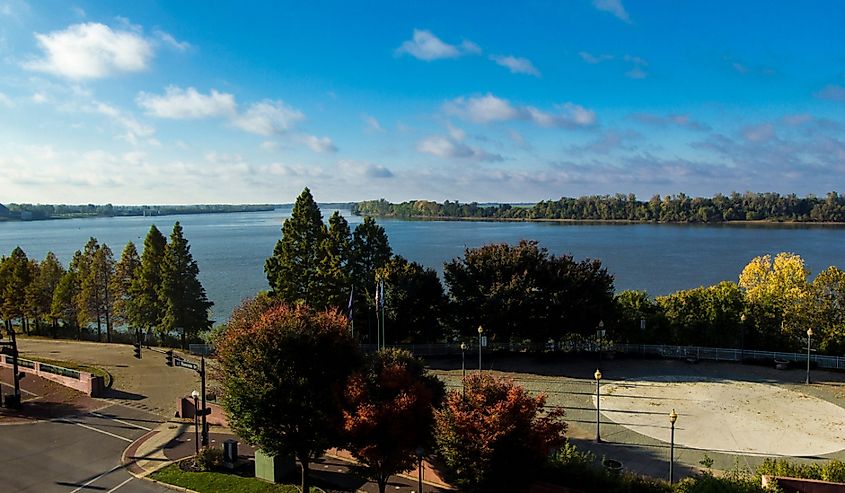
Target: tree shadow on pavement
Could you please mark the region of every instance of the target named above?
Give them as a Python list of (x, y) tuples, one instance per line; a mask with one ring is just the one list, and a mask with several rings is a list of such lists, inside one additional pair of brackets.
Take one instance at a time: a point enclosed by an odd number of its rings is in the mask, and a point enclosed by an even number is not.
[(147, 398), (147, 396), (135, 393), (127, 392), (119, 390), (111, 388), (113, 389), (106, 389), (101, 396), (102, 398), (122, 400), (137, 401)]

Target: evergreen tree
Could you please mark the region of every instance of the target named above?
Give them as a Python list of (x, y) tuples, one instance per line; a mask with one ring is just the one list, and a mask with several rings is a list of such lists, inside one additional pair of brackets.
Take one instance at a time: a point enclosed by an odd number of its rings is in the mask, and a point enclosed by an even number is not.
[(129, 318), (130, 304), (132, 299), (130, 291), (133, 281), (137, 278), (139, 270), (141, 266), (141, 259), (133, 242), (129, 242), (125, 247), (122, 253), (119, 261), (115, 266), (115, 271), (110, 284), (110, 289), (113, 300), (113, 322), (119, 325), (129, 325)]
[(198, 279), (199, 269), (190, 252), (190, 247), (183, 234), (183, 230), (178, 220), (174, 225), (169, 243), (165, 246), (165, 253), (161, 271), (160, 301), (164, 308), (164, 314), (160, 329), (165, 333), (182, 328), (181, 337), (182, 345), (184, 349), (187, 335), (195, 336), (198, 332), (208, 330), (212, 324), (209, 318), (209, 310), (213, 304), (207, 298), (205, 290)]
[(345, 310), (351, 287), (350, 283), (351, 273), (350, 257), (351, 253), (351, 233), (347, 220), (336, 210), (329, 219), (329, 225), (326, 237), (323, 242), (323, 252), (318, 273), (319, 291), (320, 296), (315, 306)]
[(80, 289), (76, 292), (75, 304), (76, 303), (77, 322), (80, 328), (88, 327), (90, 323), (98, 321), (96, 309), (97, 302), (96, 301), (99, 296), (94, 278), (92, 275), (92, 267), (94, 255), (100, 246), (96, 238), (90, 237), (82, 251), (76, 251), (71, 262), (71, 267), (76, 273), (76, 280)]
[(377, 269), (384, 267), (391, 259), (392, 251), (384, 228), (378, 225), (372, 217), (367, 216), (362, 223), (356, 226), (353, 235), (351, 257), (351, 269), (355, 291), (362, 294), (355, 298), (355, 307), (356, 313), (367, 313), (367, 333), (370, 334), (374, 325), (375, 303), (374, 295)]
[(24, 252), (20, 247), (16, 247), (8, 258), (3, 258), (3, 273), (1, 277), (5, 280), (2, 287), (2, 311), (4, 318), (9, 325), (14, 318), (19, 319), (22, 328), (26, 329), (26, 294), (27, 286), (32, 282), (33, 274), (29, 260)]
[(76, 299), (79, 291), (79, 285), (77, 274), (74, 270), (69, 270), (62, 275), (54, 292), (51, 304), (50, 316), (55, 320), (61, 320), (64, 327), (76, 328), (77, 338), (79, 339), (81, 335), (79, 329)]
[(128, 322), (130, 326), (151, 331), (160, 326), (164, 315), (165, 307), (159, 294), (161, 283), (161, 269), (164, 259), (166, 244), (166, 239), (156, 227), (152, 225), (144, 242), (144, 248), (141, 258), (141, 264), (136, 277), (131, 284), (130, 289), (131, 302), (128, 308)]
[(308, 188), (305, 188), (296, 200), (291, 215), (282, 225), (282, 238), (277, 242), (272, 256), (265, 261), (265, 270), (271, 290), (271, 295), (287, 303), (304, 303), (318, 307), (321, 297), (319, 293), (319, 273), (323, 251), (323, 243), (327, 233), (320, 211)]
[(102, 327), (105, 323), (108, 342), (111, 342), (111, 297), (109, 289), (109, 284), (114, 268), (113, 253), (107, 245), (99, 245), (96, 239), (92, 237), (86, 245), (81, 257), (80, 291), (78, 295), (78, 312), (81, 326), (93, 322), (97, 323), (97, 341), (101, 340)]
[(61, 278), (65, 272), (64, 268), (53, 252), (48, 252), (44, 260), (38, 266), (38, 270), (37, 275), (34, 280), (29, 286), (27, 292), (27, 303), (29, 312), (36, 318), (36, 327), (38, 327), (40, 318), (47, 317), (51, 319), (51, 330), (54, 338), (56, 335), (56, 319), (50, 316), (53, 296)]

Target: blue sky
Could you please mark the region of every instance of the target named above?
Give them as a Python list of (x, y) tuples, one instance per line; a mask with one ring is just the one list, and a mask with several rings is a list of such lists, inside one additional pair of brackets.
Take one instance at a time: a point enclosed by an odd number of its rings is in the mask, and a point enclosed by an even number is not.
[(497, 2), (85, 2), (0, 0), (0, 202), (83, 203), (289, 203), (307, 185), (319, 201), (392, 200), (528, 201), (593, 194), (634, 193), (644, 200), (654, 194), (708, 195), (746, 190), (804, 194), (845, 191), (845, 9), (841, 1), (787, 1), (699, 2), (612, 0)]

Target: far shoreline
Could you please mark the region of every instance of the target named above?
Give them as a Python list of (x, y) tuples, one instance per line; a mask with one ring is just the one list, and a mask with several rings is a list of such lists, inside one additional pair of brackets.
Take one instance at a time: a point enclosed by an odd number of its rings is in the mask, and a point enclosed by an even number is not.
[(679, 222), (644, 221), (617, 219), (582, 219), (560, 218), (505, 218), (483, 217), (425, 216), (407, 216), (360, 214), (353, 214), (361, 217), (370, 216), (376, 219), (386, 219), (416, 221), (444, 221), (467, 222), (519, 222), (577, 224), (610, 225), (670, 225), (693, 226), (747, 226), (796, 227), (807, 226), (830, 227), (845, 227), (845, 222), (795, 221), (747, 220), (740, 220), (713, 222)]

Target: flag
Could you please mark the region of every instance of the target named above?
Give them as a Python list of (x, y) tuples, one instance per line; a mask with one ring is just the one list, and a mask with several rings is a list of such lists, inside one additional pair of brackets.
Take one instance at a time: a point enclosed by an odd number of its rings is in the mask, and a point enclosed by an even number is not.
[(380, 291), (379, 302), (379, 309), (385, 308), (384, 307), (385, 302), (384, 289), (384, 281), (382, 280), (381, 279), (379, 287)]
[(375, 305), (377, 310), (381, 308), (382, 300), (381, 302), (380, 289), (380, 282), (377, 282), (377, 284), (375, 292)]
[(352, 321), (353, 319), (353, 302), (354, 290), (354, 286), (353, 286), (350, 292), (348, 303), (347, 311), (349, 320)]

